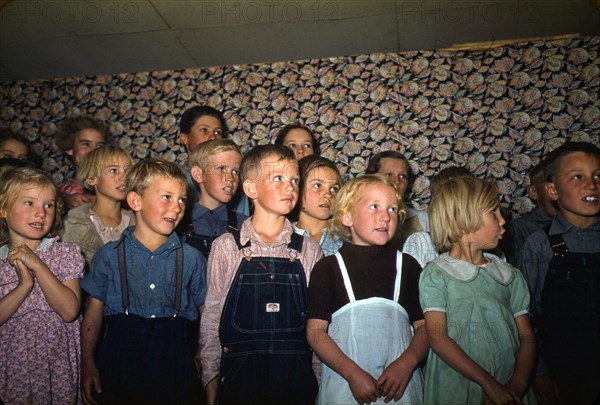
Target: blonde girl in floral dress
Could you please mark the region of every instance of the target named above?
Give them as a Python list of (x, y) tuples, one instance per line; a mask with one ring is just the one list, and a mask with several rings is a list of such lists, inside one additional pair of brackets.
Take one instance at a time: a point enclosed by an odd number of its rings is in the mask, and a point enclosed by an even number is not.
[(56, 236), (60, 222), (58, 215), (60, 207), (54, 182), (45, 172), (29, 168), (20, 168), (4, 172), (0, 178), (0, 397), (5, 404), (76, 404), (78, 399), (80, 347), (79, 340), (80, 279), (83, 275), (84, 261), (77, 244), (61, 243)]

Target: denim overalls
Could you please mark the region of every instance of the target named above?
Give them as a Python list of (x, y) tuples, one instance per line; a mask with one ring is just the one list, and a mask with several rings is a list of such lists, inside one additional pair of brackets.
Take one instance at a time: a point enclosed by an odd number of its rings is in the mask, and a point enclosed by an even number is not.
[[(554, 255), (551, 261), (546, 275), (542, 292), (542, 310), (540, 334), (542, 350), (546, 363), (558, 383), (562, 400), (568, 403), (591, 403), (600, 397), (600, 253), (578, 253), (570, 252), (561, 235), (548, 235)], [(544, 231), (549, 232), (549, 226)]]
[[(201, 235), (197, 233), (203, 231), (199, 229), (197, 231), (192, 223), (190, 226), (191, 229), (185, 233), (185, 242), (197, 249), (208, 259), (209, 254), (213, 243), (216, 238), (221, 235)], [(238, 231), (238, 226), (237, 215), (235, 211), (227, 209), (228, 225), (225, 231)]]
[(222, 348), (219, 391), (218, 397), (220, 405), (235, 404), (277, 405), (288, 404), (300, 404), (313, 405), (318, 389), (316, 378), (312, 370), (312, 353), (306, 339), (305, 314), (307, 290), (307, 283), (303, 267), (297, 257), (302, 248), (303, 236), (292, 233), (288, 258), (264, 257), (251, 257), (250, 240), (245, 246), (241, 246), (239, 232), (232, 232), (239, 248), (244, 254), (225, 301), (220, 321), (219, 335)]
[[(408, 347), (414, 334), (407, 312), (398, 302), (400, 292), (402, 273), (402, 252), (397, 253), (396, 267), (397, 271), (394, 290), (393, 300), (380, 297), (356, 300), (346, 266), (339, 251), (336, 256), (350, 302), (339, 309), (333, 314), (328, 333), (346, 355), (377, 380), (386, 367), (398, 358)], [(337, 373), (324, 364), (322, 373), (318, 404), (357, 404), (347, 381)], [(421, 371), (417, 367), (400, 401), (392, 403), (409, 404), (423, 404), (423, 379)], [(380, 397), (375, 403), (384, 403), (384, 397)]]
[(197, 404), (199, 399), (197, 373), (192, 352), (190, 351), (187, 340), (189, 320), (178, 316), (181, 304), (183, 269), (183, 252), (181, 248), (177, 248), (175, 311), (173, 317), (147, 318), (128, 313), (129, 302), (124, 243), (120, 243), (118, 249), (119, 267), (123, 307), (123, 313), (104, 317), (106, 332), (97, 352), (96, 361), (102, 384), (102, 393), (98, 400), (102, 404), (189, 404)]

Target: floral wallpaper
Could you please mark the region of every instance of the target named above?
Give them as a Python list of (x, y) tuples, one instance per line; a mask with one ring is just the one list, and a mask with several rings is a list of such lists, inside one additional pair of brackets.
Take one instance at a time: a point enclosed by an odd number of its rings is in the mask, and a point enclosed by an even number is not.
[(136, 160), (156, 155), (181, 163), (187, 158), (184, 148), (178, 144), (178, 120), (189, 106), (207, 104), (224, 111), (234, 140), (245, 150), (256, 144), (269, 143), (284, 124), (300, 123), (313, 128), (320, 142), (323, 155), (335, 161), (346, 179), (363, 173), (371, 154), (390, 149), (403, 151), (417, 175), (411, 200), (425, 208), (429, 200), (429, 179), (442, 168), (452, 165), (463, 165), (478, 176), (497, 180), (503, 204), (522, 214), (533, 208), (524, 191), (526, 173), (549, 151), (568, 139), (600, 143), (600, 36), (542, 42), (528, 42), (479, 51), (421, 51), (401, 53), (387, 53), (247, 65), (222, 66), (199, 69), (164, 71), (0, 83), (0, 124), (24, 132), (32, 142), (34, 151), (43, 157), (43, 167), (54, 175), (58, 182), (71, 175), (72, 168), (63, 152), (53, 144), (53, 134), (62, 120), (73, 114), (89, 114), (105, 122), (117, 143), (128, 150)]

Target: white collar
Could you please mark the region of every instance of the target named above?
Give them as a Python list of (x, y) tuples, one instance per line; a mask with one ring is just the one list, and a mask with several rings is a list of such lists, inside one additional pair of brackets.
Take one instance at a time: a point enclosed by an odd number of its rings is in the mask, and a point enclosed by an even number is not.
[[(44, 252), (54, 241), (58, 240), (58, 237), (47, 237), (43, 238), (40, 244), (36, 249), (35, 251), (38, 252)], [(8, 255), (8, 244), (7, 244), (0, 247), (0, 259), (5, 260), (7, 259)]]
[(494, 280), (503, 285), (508, 285), (514, 276), (513, 267), (496, 256), (488, 253), (484, 253), (484, 257), (488, 260), (488, 263), (482, 266), (478, 266), (464, 260), (453, 258), (446, 252), (434, 260), (444, 271), (454, 278), (463, 281), (470, 281), (477, 275), (479, 271), (486, 271)]

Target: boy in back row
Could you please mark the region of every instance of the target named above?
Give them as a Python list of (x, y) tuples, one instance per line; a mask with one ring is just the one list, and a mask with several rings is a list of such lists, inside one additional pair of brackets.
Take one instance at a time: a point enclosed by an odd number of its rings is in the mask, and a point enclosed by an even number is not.
[(189, 348), (194, 344), (188, 341), (188, 323), (197, 319), (206, 294), (205, 270), (207, 261), (197, 250), (181, 242), (174, 230), (184, 214), (186, 197), (186, 176), (184, 170), (173, 163), (157, 158), (144, 160), (134, 165), (126, 174), (127, 202), (136, 215), (136, 225), (125, 230), (119, 240), (110, 242), (99, 249), (92, 261), (91, 272), (81, 282), (81, 286), (90, 296), (83, 321), (81, 335), (82, 367), (82, 399), (87, 404), (101, 403), (106, 404), (193, 404), (198, 402), (197, 375), (193, 354)]
[(193, 149), (189, 160), (191, 177), (200, 189), (199, 200), (193, 203), (191, 215), (192, 229), (185, 234), (185, 242), (197, 248), (207, 259), (214, 240), (228, 229), (237, 231), (247, 216), (230, 209), (227, 205), (235, 195), (239, 185), (239, 176), (242, 154), (239, 148), (231, 139), (216, 139), (204, 142)]
[(298, 165), (292, 150), (280, 145), (263, 145), (254, 147), (243, 158), (240, 171), (243, 191), (254, 204), (254, 215), (243, 223), (239, 232), (226, 233), (214, 242), (209, 259), (207, 276), (209, 287), (205, 308), (201, 321), (201, 347), (202, 381), (206, 388), (208, 404), (214, 404), (218, 396), (219, 404), (313, 404), (318, 390), (317, 380), (312, 370), (312, 353), (306, 340), (305, 315), (308, 278), (313, 266), (323, 255), (316, 241), (296, 234), (286, 216), (294, 207), (298, 198)]
[(534, 387), (540, 402), (553, 403), (559, 397), (562, 403), (594, 404), (599, 399), (600, 363), (600, 149), (591, 143), (569, 142), (551, 152), (546, 158), (544, 172), (546, 178), (545, 191), (552, 200), (558, 203), (559, 211), (549, 226), (530, 235), (516, 258), (517, 267), (522, 270), (530, 289), (533, 321), (541, 347)]

